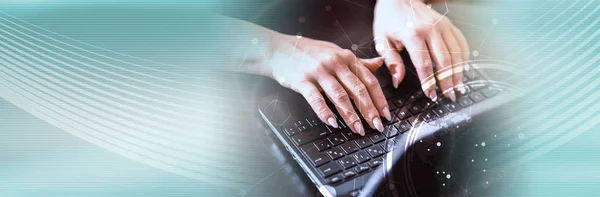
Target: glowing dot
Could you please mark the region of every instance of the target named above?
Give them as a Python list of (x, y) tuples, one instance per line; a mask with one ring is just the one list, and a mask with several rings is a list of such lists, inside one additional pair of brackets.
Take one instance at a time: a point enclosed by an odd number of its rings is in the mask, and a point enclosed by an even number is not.
[(485, 142), (481, 142), (481, 146), (483, 147), (487, 145), (486, 144)]
[(475, 49), (472, 53), (473, 56), (475, 57), (479, 56), (479, 52), (476, 50)]
[(411, 28), (414, 27), (414, 23), (412, 22), (407, 22), (407, 27)]
[(449, 175), (448, 173), (446, 176), (447, 179), (450, 179), (451, 177), (450, 173)]
[(385, 48), (383, 44), (381, 43), (379, 43), (375, 45), (375, 48), (377, 52), (382, 52), (384, 49)]
[(355, 51), (358, 50), (358, 45), (354, 44), (352, 44), (351, 49)]
[(493, 25), (497, 25), (499, 21), (497, 20), (499, 19), (493, 19), (492, 21)]
[(519, 139), (522, 139), (526, 136), (522, 133), (519, 133), (518, 136)]
[(471, 162), (474, 162), (474, 159), (472, 159)]
[(422, 143), (424, 141), (421, 140), (418, 142)]
[(436, 171), (436, 174), (439, 174), (439, 171)]
[(257, 44), (258, 43), (258, 39), (256, 38), (254, 38), (251, 40), (252, 44)]
[(445, 183), (443, 183), (442, 186), (445, 186)]
[(509, 147), (512, 145), (508, 144), (506, 145)]
[(487, 182), (486, 180), (485, 184), (489, 184), (488, 180)]
[(478, 147), (478, 144), (475, 144), (475, 147)]
[(444, 170), (442, 173), (442, 174), (446, 174)]
[(497, 137), (496, 133), (495, 135), (494, 133), (494, 137)]
[(437, 145), (439, 148), (441, 146), (441, 142), (437, 142), (436, 146)]
[(301, 23), (305, 23), (306, 20), (305, 17), (302, 16), (298, 18), (298, 22)]
[(430, 152), (430, 149), (428, 147), (427, 152)]
[(484, 161), (488, 161), (487, 157), (486, 159), (485, 157)]
[(326, 11), (331, 11), (332, 9), (333, 8), (329, 5), (326, 5), (325, 8)]
[(427, 4), (426, 7), (430, 9), (432, 8), (432, 5), (431, 4)]
[(483, 168), (482, 172), (486, 172), (485, 168), (484, 170)]

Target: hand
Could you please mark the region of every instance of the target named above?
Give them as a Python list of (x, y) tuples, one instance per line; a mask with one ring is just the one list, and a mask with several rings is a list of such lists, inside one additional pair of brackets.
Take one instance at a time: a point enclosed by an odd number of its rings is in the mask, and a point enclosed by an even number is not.
[[(463, 66), (469, 59), (469, 51), (467, 42), (461, 31), (454, 26), (448, 18), (436, 12), (423, 2), (415, 0), (379, 0), (375, 8), (374, 33), (377, 52), (383, 56), (392, 76), (393, 84), (396, 88), (405, 75), (405, 67), (398, 51), (406, 48), (420, 78), (423, 91), (427, 97), (433, 100), (437, 100), (436, 85), (436, 77), (444, 96), (454, 101), (456, 97), (454, 90), (462, 92), (466, 90), (462, 81), (462, 74)], [(432, 58), (435, 63), (436, 74), (434, 76)]]
[(362, 135), (366, 134), (364, 128), (349, 99), (354, 101), (362, 115), (371, 128), (383, 131), (383, 125), (380, 117), (386, 117), (389, 121), (391, 117), (388, 105), (378, 81), (371, 71), (381, 66), (383, 62), (382, 57), (368, 60), (358, 58), (350, 51), (342, 48), (332, 43), (294, 36), (284, 36), (285, 38), (279, 40), (276, 53), (272, 56), (269, 64), (271, 69), (271, 77), (278, 81), (281, 85), (302, 94), (322, 121), (330, 126), (338, 127), (337, 121), (334, 115), (327, 105), (321, 93), (321, 89), (333, 103), (343, 119), (353, 132)]

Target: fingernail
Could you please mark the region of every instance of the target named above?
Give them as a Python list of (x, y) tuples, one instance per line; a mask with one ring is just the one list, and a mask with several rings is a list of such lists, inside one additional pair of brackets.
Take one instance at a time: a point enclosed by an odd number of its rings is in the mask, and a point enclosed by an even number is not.
[(387, 106), (383, 109), (383, 113), (387, 120), (390, 121), (391, 121), (391, 114), (388, 107)]
[(358, 132), (359, 135), (363, 136), (365, 135), (364, 130), (364, 129), (359, 121), (357, 121), (354, 125), (355, 131)]
[(335, 128), (337, 128), (340, 126), (336, 123), (338, 122), (332, 117), (329, 117), (328, 120), (327, 120), (330, 125), (331, 126)]
[(383, 126), (382, 122), (379, 117), (375, 117), (373, 120), (373, 123), (374, 125), (378, 131), (383, 132), (384, 129)]
[(456, 98), (454, 90), (450, 90), (448, 94), (450, 99), (454, 102), (456, 101)]
[(394, 88), (398, 88), (399, 82), (399, 80), (394, 76), (392, 76), (392, 80)]
[(435, 90), (430, 90), (429, 95), (428, 93), (428, 97), (433, 101), (436, 102), (437, 100), (437, 92), (436, 94)]

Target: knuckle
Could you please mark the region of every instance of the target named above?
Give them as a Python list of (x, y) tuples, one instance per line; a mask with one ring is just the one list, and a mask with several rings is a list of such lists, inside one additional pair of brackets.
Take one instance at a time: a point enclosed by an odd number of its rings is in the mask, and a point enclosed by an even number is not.
[(367, 74), (364, 78), (365, 84), (370, 87), (373, 88), (377, 87), (379, 86), (379, 82), (378, 81), (373, 75), (369, 74)]
[(423, 71), (428, 69), (432, 67), (432, 63), (431, 60), (424, 58), (425, 59), (421, 59), (417, 60), (416, 64), (415, 66), (417, 70)]
[(344, 102), (348, 100), (349, 100), (348, 94), (347, 94), (345, 90), (340, 88), (341, 89), (336, 89), (333, 94), (333, 99), (337, 102)]
[(311, 92), (307, 94), (306, 98), (308, 102), (312, 105), (317, 105), (315, 106), (321, 105), (323, 100), (320, 94), (320, 93), (315, 92)]
[(366, 87), (363, 83), (359, 83), (357, 84), (356, 84), (354, 88), (354, 92), (360, 97), (368, 96), (368, 92)]

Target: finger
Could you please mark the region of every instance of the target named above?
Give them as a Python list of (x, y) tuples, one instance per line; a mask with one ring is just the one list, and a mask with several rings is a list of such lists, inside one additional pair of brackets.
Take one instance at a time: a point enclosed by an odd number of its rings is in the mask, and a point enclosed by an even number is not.
[(457, 100), (455, 94), (453, 87), (454, 87), (452, 76), (452, 60), (447, 47), (441, 34), (436, 33), (429, 36), (427, 41), (430, 51), (430, 53), (434, 60), (436, 64), (436, 73), (435, 75), (438, 81), (440, 88), (442, 91), (443, 95), (449, 98), (453, 101)]
[(416, 69), (419, 78), (421, 82), (422, 89), (426, 96), (433, 100), (437, 100), (437, 94), (435, 90), (435, 86), (436, 82), (433, 73), (433, 68), (431, 57), (426, 43), (422, 37), (415, 36), (402, 42), (404, 46), (405, 46), (409, 53), (411, 59)]
[(463, 58), (463, 62), (468, 62), (470, 59), (470, 51), (468, 43), (462, 31), (455, 27), (452, 28), (452, 32), (454, 36), (458, 42), (461, 48)]
[(330, 75), (326, 75), (319, 78), (319, 83), (321, 87), (324, 91), (328, 98), (332, 101), (340, 115), (344, 121), (350, 128), (353, 132), (364, 136), (364, 128), (361, 123), (358, 115), (355, 111), (350, 101), (349, 96), (343, 86), (339, 83), (337, 79)]
[(452, 63), (452, 78), (454, 86), (454, 90), (462, 93), (465, 91), (463, 81), (462, 83), (463, 76), (462, 72), (463, 68), (463, 57), (461, 48), (453, 33), (451, 32), (444, 32), (442, 35), (450, 54)]
[(382, 57), (377, 57), (375, 58), (367, 59), (363, 59), (361, 58), (360, 60), (367, 69), (369, 69), (369, 71), (374, 72), (378, 69), (383, 65), (384, 58)]
[(319, 118), (325, 123), (333, 127), (338, 128), (337, 121), (333, 113), (329, 108), (326, 103), (321, 93), (313, 83), (308, 81), (302, 81), (296, 86), (297, 91), (305, 98)]
[(370, 94), (365, 84), (363, 84), (359, 77), (355, 74), (361, 66), (356, 63), (346, 69), (339, 69), (336, 74), (340, 82), (345, 88), (350, 95), (362, 115), (371, 128), (381, 131), (383, 131), (383, 127), (382, 122), (377, 109), (374, 105), (371, 99)]
[[(388, 104), (378, 80), (370, 71), (369, 73), (368, 67), (374, 66), (368, 64), (374, 64), (374, 62), (368, 60), (358, 59), (358, 67), (356, 74), (365, 86), (366, 86), (372, 101), (375, 106), (379, 112), (379, 115), (386, 118), (389, 121), (391, 121), (391, 115)], [(383, 64), (380, 60), (379, 65)]]
[[(392, 79), (392, 83), (395, 89), (396, 88), (397, 88), (400, 82), (401, 82), (405, 75), (405, 68), (403, 60), (398, 52), (404, 48), (404, 46), (400, 43), (394, 43), (396, 44), (391, 44), (393, 49), (388, 51), (382, 55), (385, 59), (386, 64), (390, 72)], [(387, 42), (391, 43), (393, 42), (389, 41)]]

